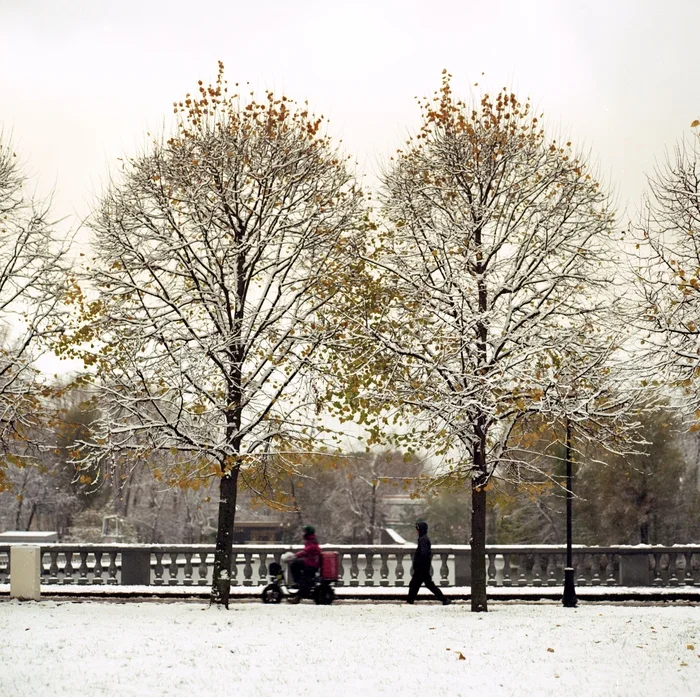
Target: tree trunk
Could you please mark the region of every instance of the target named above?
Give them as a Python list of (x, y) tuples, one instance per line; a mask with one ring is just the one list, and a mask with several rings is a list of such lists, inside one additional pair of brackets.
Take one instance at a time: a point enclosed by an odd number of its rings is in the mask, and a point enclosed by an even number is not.
[(230, 591), (233, 533), (237, 492), (237, 483), (239, 468), (237, 466), (222, 476), (220, 483), (220, 493), (218, 523), (212, 586), (210, 604), (223, 605), (228, 609)]
[(486, 530), (486, 491), (480, 484), (481, 477), (473, 477), (472, 482), (472, 522), (471, 563), (471, 612), (487, 612), (486, 579), (486, 554), (485, 550)]
[(15, 530), (20, 530), (21, 515), (23, 506), (24, 496), (26, 489), (29, 475), (29, 471), (25, 469), (21, 486), (18, 497), (18, 506), (15, 519)]
[(299, 520), (299, 528), (303, 530), (304, 524), (304, 519), (302, 507), (299, 504), (293, 479), (294, 478), (290, 477), (290, 492), (294, 503), (295, 511)]
[(15, 523), (14, 530), (20, 530), (20, 525), (22, 508), (23, 504), (23, 494), (21, 494), (17, 497), (18, 501), (18, 505), (15, 518)]
[[(486, 495), (485, 486), (487, 482), (486, 449), (487, 445), (486, 428), (487, 419), (483, 411), (478, 411), (474, 424), (477, 443), (474, 447), (474, 469), (472, 479), (472, 533), (471, 556), (471, 612), (487, 612), (486, 579)], [(484, 278), (484, 266), (482, 246), (482, 222), (474, 220), (479, 224), (475, 227), (474, 240), (476, 247), (476, 275), (477, 279), (479, 318), (476, 325), (476, 349), (482, 374), (486, 374), (488, 363), (487, 347), (488, 325), (484, 319), (488, 310), (488, 297), (487, 288)]]
[(371, 503), (370, 522), (369, 532), (367, 541), (369, 545), (375, 544), (376, 511), (377, 499), (377, 485), (375, 480), (372, 485)]
[(25, 530), (29, 532), (37, 509), (37, 504), (35, 501), (32, 506), (27, 524)]
[(640, 524), (640, 543), (646, 545), (650, 544), (650, 540), (649, 527), (650, 529), (649, 520), (649, 516), (646, 512)]

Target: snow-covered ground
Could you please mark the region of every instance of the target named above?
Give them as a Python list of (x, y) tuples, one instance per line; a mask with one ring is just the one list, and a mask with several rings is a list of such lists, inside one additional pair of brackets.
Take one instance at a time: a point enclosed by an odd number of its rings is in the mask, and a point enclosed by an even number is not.
[(206, 602), (41, 601), (37, 603), (0, 600), (0, 695), (14, 697), (44, 695), (113, 695), (123, 697), (141, 695), (317, 697), (396, 696), (521, 695), (613, 696), (676, 695), (700, 697), (700, 606), (581, 605), (573, 611), (554, 603), (520, 604), (492, 603), (488, 614), (471, 614), (467, 604), (455, 603), (448, 607), (426, 602), (414, 605), (341, 601), (328, 607), (311, 604), (268, 606), (255, 602), (233, 602), (229, 611), (209, 608)]

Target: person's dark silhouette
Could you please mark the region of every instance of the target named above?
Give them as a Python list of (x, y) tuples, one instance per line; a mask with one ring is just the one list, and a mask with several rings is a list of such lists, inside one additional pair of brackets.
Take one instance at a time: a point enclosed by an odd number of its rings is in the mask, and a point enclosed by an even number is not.
[(421, 585), (425, 584), (426, 588), (432, 592), (445, 606), (451, 602), (433, 582), (430, 574), (432, 557), (431, 544), (430, 540), (427, 535), (428, 528), (428, 524), (423, 521), (416, 523), (416, 528), (418, 537), (417, 546), (413, 556), (413, 575), (409, 585), (409, 591), (407, 601), (409, 604), (413, 604)]

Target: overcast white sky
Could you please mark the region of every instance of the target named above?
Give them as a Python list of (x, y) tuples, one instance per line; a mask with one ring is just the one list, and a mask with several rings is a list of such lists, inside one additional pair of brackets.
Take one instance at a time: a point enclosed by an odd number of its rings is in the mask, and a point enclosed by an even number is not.
[[(172, 103), (194, 88), (198, 79), (214, 79), (219, 58), (225, 62), (229, 83), (250, 81), (257, 89), (273, 88), (299, 100), (308, 99), (315, 111), (331, 117), (331, 128), (370, 176), (418, 123), (414, 96), (429, 94), (439, 86), (443, 67), (453, 73), (456, 93), (466, 94), (476, 80), (491, 91), (508, 84), (522, 97), (531, 96), (555, 130), (562, 128), (575, 143), (590, 149), (604, 175), (618, 192), (619, 206), (634, 208), (654, 159), (690, 130), (691, 121), (700, 117), (700, 61), (697, 54), (700, 8), (698, 0), (438, 0), (419, 2), (415, 0), (260, 0), (256, 3), (227, 0), (0, 0), (0, 127), (12, 132), (17, 151), (40, 180), (40, 191), (55, 188), (56, 212), (73, 228), (86, 213), (118, 156), (132, 154), (145, 142), (147, 130), (158, 130), (170, 116)], [(80, 247), (85, 247), (86, 235), (79, 235)], [(46, 369), (53, 373), (55, 363), (49, 360)]]
[(654, 158), (690, 130), (689, 123), (700, 116), (700, 61), (697, 54), (700, 2), (693, 0), (528, 0), (438, 0), (419, 2), (412, 0), (260, 0), (251, 3), (232, 0), (0, 0), (0, 123), (13, 132), (17, 149), (46, 189), (55, 185), (60, 214), (84, 213), (117, 155), (133, 153), (144, 141), (147, 129), (158, 129), (171, 112), (171, 104), (196, 86), (196, 80), (215, 78), (217, 59), (225, 61), (229, 82), (248, 81), (260, 89), (271, 87), (299, 100), (308, 98), (315, 111), (331, 116), (331, 126), (370, 174), (418, 121), (414, 98), (437, 89), (444, 66), (454, 74), (456, 91), (466, 93), (476, 80), (493, 90), (506, 84), (522, 96), (530, 95), (556, 128), (563, 127), (574, 141), (590, 149), (619, 194), (620, 205), (635, 204)]

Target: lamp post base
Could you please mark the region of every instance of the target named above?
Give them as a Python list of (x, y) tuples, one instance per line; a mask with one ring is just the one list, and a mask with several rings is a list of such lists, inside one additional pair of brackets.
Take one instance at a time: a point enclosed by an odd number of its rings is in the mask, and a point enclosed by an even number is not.
[(569, 567), (564, 569), (564, 590), (562, 602), (564, 607), (577, 607), (577, 599), (575, 590), (574, 569)]

